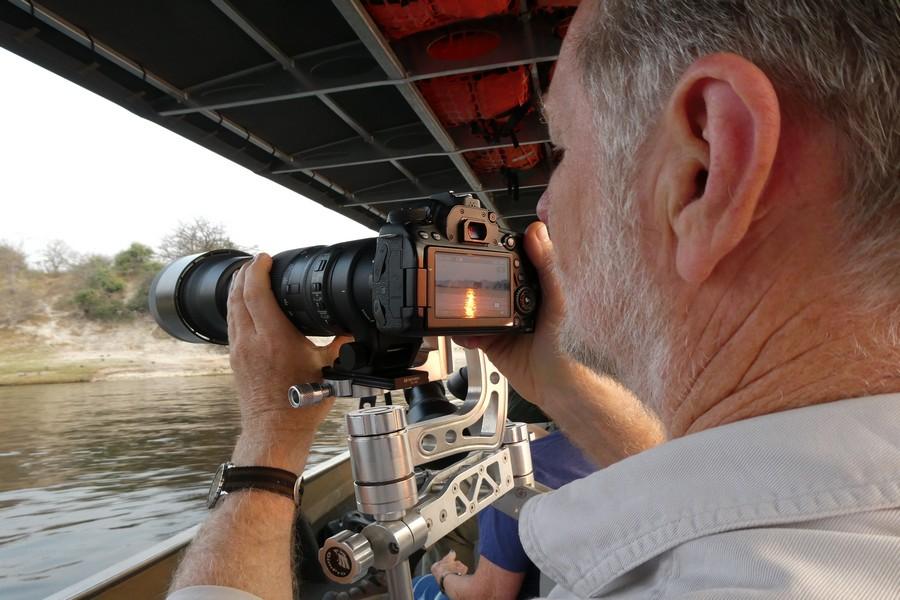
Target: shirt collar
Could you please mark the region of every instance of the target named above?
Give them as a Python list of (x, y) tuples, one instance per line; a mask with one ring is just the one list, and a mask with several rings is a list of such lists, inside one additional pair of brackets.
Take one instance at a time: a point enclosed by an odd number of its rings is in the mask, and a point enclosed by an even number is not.
[(622, 575), (681, 543), (721, 531), (800, 521), (900, 506), (900, 393), (839, 401), (752, 418), (679, 438), (629, 458), (526, 503), (518, 529), (527, 554), (544, 573), (579, 596), (591, 596)]

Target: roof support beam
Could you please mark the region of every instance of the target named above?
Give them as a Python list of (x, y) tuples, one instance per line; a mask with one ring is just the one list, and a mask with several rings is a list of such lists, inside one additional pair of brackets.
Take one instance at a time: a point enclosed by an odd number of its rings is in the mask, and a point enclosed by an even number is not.
[[(375, 206), (421, 200), (435, 194), (448, 191), (447, 182), (459, 179), (455, 169), (444, 169), (419, 176), (428, 191), (424, 194), (413, 188), (402, 178), (361, 189), (355, 190), (355, 198), (347, 206), (361, 205)], [(539, 167), (519, 173), (519, 190), (528, 190), (546, 187), (550, 174), (549, 170)], [(500, 173), (484, 174), (483, 192), (496, 193), (505, 193), (508, 189), (506, 177)], [(454, 189), (458, 193), (476, 193), (471, 188)], [(505, 218), (506, 214), (500, 213)]]
[[(535, 44), (535, 37), (533, 29), (533, 23), (529, 9), (528, 0), (519, 0), (519, 7), (520, 19), (522, 20), (525, 39), (526, 44), (529, 50), (533, 51)], [(543, 114), (543, 95), (541, 87), (540, 75), (538, 70), (537, 63), (530, 63), (529, 68), (531, 77), (530, 79), (535, 106), (538, 108), (538, 114)], [(549, 162), (554, 160), (554, 154), (552, 146), (549, 139), (542, 141), (544, 148), (546, 159)]]
[[(297, 68), (293, 60), (260, 30), (233, 6), (229, 0), (210, 0), (219, 10), (266, 52), (287, 72), (302, 86), (311, 86), (309, 78)], [(382, 153), (386, 153), (387, 149), (380, 144), (377, 139), (350, 115), (345, 111), (327, 94), (317, 94), (318, 99), (354, 131), (358, 134), (363, 141)], [(392, 158), (387, 158), (389, 162), (414, 185), (424, 190), (419, 181), (411, 172)], [(295, 167), (289, 172), (303, 172), (311, 170), (310, 168)]]
[[(382, 150), (355, 137), (294, 153), (295, 165), (274, 166), (273, 173), (284, 173), (304, 169), (324, 169), (427, 157), (449, 157), (452, 153), (444, 151), (420, 122), (373, 132), (373, 137), (382, 141)], [(514, 146), (511, 138), (495, 141), (486, 141), (482, 135), (473, 132), (469, 126), (449, 128), (447, 132), (457, 147), (456, 153), (462, 153)], [(516, 136), (519, 144), (541, 144), (548, 141), (548, 133), (537, 112), (532, 112), (521, 121)], [(417, 141), (402, 148), (393, 148), (389, 140), (399, 138)]]
[[(458, 151), (459, 150), (415, 85), (409, 82), (402, 82), (397, 85), (398, 90), (434, 137), (444, 152), (450, 153), (450, 158), (456, 168), (469, 186), (472, 193), (476, 194), (485, 208), (496, 212), (492, 200), (483, 187), (478, 177), (472, 170), (470, 166)], [(374, 58), (390, 79), (403, 80), (406, 76), (405, 69), (359, 0), (333, 0), (334, 5), (369, 50)]]

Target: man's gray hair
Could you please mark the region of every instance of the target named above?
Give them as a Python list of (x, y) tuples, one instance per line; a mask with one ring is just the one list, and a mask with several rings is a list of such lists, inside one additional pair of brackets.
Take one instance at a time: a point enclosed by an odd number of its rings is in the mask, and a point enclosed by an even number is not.
[(578, 50), (590, 98), (596, 107), (597, 124), (606, 153), (622, 160), (635, 154), (675, 84), (688, 66), (699, 57), (718, 52), (732, 52), (749, 59), (767, 74), (779, 95), (785, 119), (802, 119), (805, 114), (815, 114), (836, 126), (843, 139), (841, 151), (845, 166), (845, 210), (849, 247), (854, 253), (848, 263), (877, 276), (893, 298), (900, 289), (900, 1), (890, 0), (599, 0), (593, 22), (587, 28)]

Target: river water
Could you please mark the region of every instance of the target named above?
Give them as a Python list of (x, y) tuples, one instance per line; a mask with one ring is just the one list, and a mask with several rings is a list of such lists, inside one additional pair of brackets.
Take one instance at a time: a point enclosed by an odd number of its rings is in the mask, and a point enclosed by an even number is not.
[[(238, 411), (229, 377), (197, 377), (133, 381), (0, 387), (0, 599), (23, 600), (42, 598), (203, 520), (205, 496), (214, 468), (228, 458), (238, 431)], [(356, 406), (353, 400), (340, 400), (320, 431), (308, 462), (311, 466), (345, 450), (344, 414)]]

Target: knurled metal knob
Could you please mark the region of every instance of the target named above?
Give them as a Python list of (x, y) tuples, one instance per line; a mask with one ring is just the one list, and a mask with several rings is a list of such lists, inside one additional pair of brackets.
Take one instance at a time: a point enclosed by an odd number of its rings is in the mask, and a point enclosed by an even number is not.
[(292, 386), (289, 389), (289, 401), (292, 407), (296, 408), (300, 408), (320, 403), (321, 402), (334, 394), (332, 387), (326, 384), (314, 383), (305, 383)]
[(368, 540), (364, 535), (344, 530), (327, 539), (319, 552), (319, 561), (326, 575), (334, 582), (344, 584), (349, 584), (356, 581), (366, 574), (374, 562), (374, 553)]

